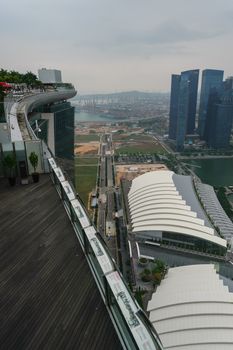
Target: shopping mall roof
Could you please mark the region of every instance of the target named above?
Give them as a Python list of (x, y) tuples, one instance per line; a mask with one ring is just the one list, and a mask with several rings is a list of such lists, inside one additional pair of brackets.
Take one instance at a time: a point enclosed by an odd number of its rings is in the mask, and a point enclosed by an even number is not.
[(191, 176), (176, 175), (173, 171), (152, 171), (139, 176), (132, 181), (132, 185), (128, 195), (129, 204), (132, 228), (132, 232), (137, 233), (137, 232), (156, 231), (180, 233), (186, 235), (191, 236), (210, 241), (226, 248), (226, 241), (217, 235), (209, 221), (209, 220), (202, 207), (196, 194)]
[(215, 225), (219, 228), (220, 232), (226, 240), (231, 242), (233, 239), (233, 224), (232, 222), (223, 209), (218, 199), (212, 186), (198, 182), (196, 184), (198, 193), (204, 206), (205, 206), (205, 209), (208, 214), (212, 219)]
[(158, 333), (165, 349), (180, 350), (220, 350), (233, 348), (233, 293), (229, 292), (228, 287), (223, 284), (223, 281), (217, 273), (213, 264), (208, 264), (204, 265), (195, 265), (170, 268), (161, 285), (157, 287), (157, 291), (152, 295), (152, 299), (149, 301), (147, 310), (150, 312), (150, 319)]

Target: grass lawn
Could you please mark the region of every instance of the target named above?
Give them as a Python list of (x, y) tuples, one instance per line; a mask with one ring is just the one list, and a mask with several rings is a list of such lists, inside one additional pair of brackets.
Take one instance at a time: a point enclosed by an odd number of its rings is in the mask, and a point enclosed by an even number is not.
[(86, 206), (87, 208), (88, 202), (88, 194), (95, 188), (96, 182), (97, 168), (98, 162), (98, 158), (76, 158), (75, 161), (75, 185), (76, 189)]
[(91, 157), (85, 158), (85, 155), (84, 157), (76, 156), (75, 159), (75, 166), (88, 165), (97, 165), (98, 163), (98, 158), (94, 157)]
[(100, 141), (100, 136), (97, 134), (82, 135), (76, 134), (75, 137), (75, 142), (78, 143), (84, 143), (92, 141)]
[(150, 153), (158, 153), (162, 154), (166, 153), (164, 149), (158, 144), (150, 142), (146, 142), (142, 143), (134, 143), (136, 144), (130, 143), (132, 144), (125, 145), (116, 149), (115, 150), (115, 154), (120, 154), (139, 153), (139, 152), (143, 154)]
[(149, 141), (153, 138), (149, 135), (145, 134), (119, 134), (115, 133), (114, 135), (113, 133), (113, 141), (120, 141), (124, 142), (129, 141)]

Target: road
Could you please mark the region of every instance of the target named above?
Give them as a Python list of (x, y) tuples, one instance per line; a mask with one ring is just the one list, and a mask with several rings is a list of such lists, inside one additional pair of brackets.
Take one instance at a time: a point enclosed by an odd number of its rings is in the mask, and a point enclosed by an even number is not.
[(99, 193), (98, 214), (98, 218), (97, 225), (98, 229), (102, 236), (105, 240), (114, 258), (118, 261), (117, 246), (116, 230), (115, 215), (115, 195), (113, 166), (112, 149), (112, 139), (111, 134), (103, 134), (101, 138), (100, 154), (100, 158), (99, 183)]

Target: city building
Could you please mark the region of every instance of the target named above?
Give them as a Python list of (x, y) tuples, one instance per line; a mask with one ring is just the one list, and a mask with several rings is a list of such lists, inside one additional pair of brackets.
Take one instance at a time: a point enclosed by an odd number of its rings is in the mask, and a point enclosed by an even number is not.
[(219, 231), (220, 235), (225, 238), (233, 250), (233, 223), (224, 210), (219, 202), (213, 187), (207, 184), (203, 184), (201, 181), (196, 181), (195, 186), (199, 197), (204, 207), (206, 212), (209, 216), (214, 225)]
[(182, 79), (187, 82), (188, 82), (188, 91), (187, 110), (187, 121), (186, 134), (193, 134), (195, 129), (196, 110), (197, 102), (198, 84), (199, 74), (199, 70), (197, 69), (195, 70), (191, 70), (182, 72), (181, 75), (181, 81)]
[(207, 69), (202, 72), (202, 81), (201, 85), (200, 102), (199, 110), (198, 125), (198, 133), (203, 140), (204, 136), (205, 125), (207, 114), (207, 110), (209, 97), (211, 90), (215, 88), (218, 90), (221, 88), (223, 81), (223, 77), (224, 71), (220, 70), (211, 69)]
[(206, 122), (204, 136), (206, 142), (209, 147), (216, 149), (225, 149), (229, 147), (232, 126), (233, 116), (233, 90), (227, 83), (224, 87), (224, 90), (217, 90), (215, 89), (211, 90), (208, 104)]
[(233, 90), (233, 77), (231, 77), (233, 76), (229, 77), (224, 81), (223, 86), (225, 91)]
[(36, 131), (39, 138), (44, 140), (48, 145), (50, 149), (56, 157), (68, 159), (73, 159), (74, 155), (74, 133), (75, 123), (74, 121), (75, 109), (70, 102), (64, 100), (53, 103), (43, 105), (33, 111), (30, 120), (32, 127)]
[(179, 93), (180, 83), (180, 75), (176, 75), (174, 74), (172, 75), (171, 86), (170, 106), (169, 119), (169, 138), (175, 141), (176, 137), (177, 122), (178, 110)]
[(43, 68), (38, 70), (38, 76), (40, 81), (44, 84), (56, 83), (60, 83), (62, 82), (61, 71), (59, 70), (53, 69), (49, 69)]
[(165, 245), (204, 253), (218, 255), (225, 255), (227, 244), (226, 240), (220, 237), (214, 228), (202, 206), (196, 192), (195, 184), (191, 176), (178, 175), (171, 171), (159, 171), (155, 172), (149, 172), (135, 178), (132, 182), (128, 195), (128, 200), (130, 221), (129, 228), (130, 232), (135, 235), (136, 240), (140, 242)]
[(185, 75), (181, 75), (180, 85), (179, 89), (178, 110), (177, 122), (176, 131), (176, 150), (178, 151), (182, 151), (184, 146), (185, 136), (187, 132), (187, 126), (189, 99), (189, 82), (186, 77)]
[(161, 283), (156, 290), (148, 304), (147, 310), (149, 313), (149, 318), (155, 327), (162, 342), (164, 350), (168, 349), (181, 350), (211, 350), (215, 349), (222, 350), (233, 348), (233, 303), (232, 282), (221, 276), (217, 272), (214, 264), (202, 264), (200, 265), (194, 265), (170, 268)]
[(199, 75), (199, 70), (189, 70), (181, 73), (181, 75), (172, 75), (171, 91), (170, 108), (169, 131), (169, 138), (175, 140), (176, 140), (176, 148), (178, 151), (182, 151), (184, 146), (185, 136), (188, 134), (193, 134), (195, 129), (196, 108), (197, 102), (198, 81)]

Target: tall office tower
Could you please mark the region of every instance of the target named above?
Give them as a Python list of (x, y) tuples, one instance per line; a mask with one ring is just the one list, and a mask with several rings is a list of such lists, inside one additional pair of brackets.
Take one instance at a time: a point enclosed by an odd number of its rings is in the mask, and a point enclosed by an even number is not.
[(171, 83), (171, 92), (170, 103), (169, 122), (169, 138), (175, 140), (176, 138), (177, 126), (178, 106), (179, 99), (180, 79), (181, 77), (182, 76), (173, 74), (172, 76)]
[(218, 89), (221, 87), (223, 81), (223, 77), (224, 71), (220, 70), (211, 69), (207, 69), (203, 71), (202, 76), (201, 92), (200, 99), (199, 113), (198, 124), (198, 130), (199, 134), (202, 139), (204, 138), (205, 126), (206, 121), (207, 113), (208, 102), (211, 90), (215, 88)]
[(229, 147), (231, 131), (232, 127), (233, 115), (233, 89), (229, 87), (224, 90), (225, 91), (214, 89), (212, 90), (209, 97), (207, 112), (206, 124), (204, 136), (208, 146), (215, 149), (227, 148)]
[(189, 108), (189, 89), (190, 83), (188, 79), (186, 79), (186, 76), (181, 74), (181, 77), (179, 87), (178, 111), (177, 119), (176, 134), (176, 150), (178, 151), (182, 151), (184, 146), (185, 137), (187, 129), (188, 112)]
[(172, 75), (171, 89), (169, 129), (169, 138), (176, 140), (176, 147), (178, 151), (182, 151), (184, 143), (186, 134), (193, 134), (195, 127), (195, 122), (196, 110), (197, 96), (198, 84), (199, 70), (182, 71), (181, 75)]
[(181, 75), (181, 79), (188, 81), (188, 98), (187, 105), (188, 103), (187, 112), (187, 123), (186, 134), (192, 134), (194, 133), (195, 125), (196, 112), (197, 98), (198, 86), (199, 70), (197, 69), (195, 70), (191, 70), (182, 72)]

